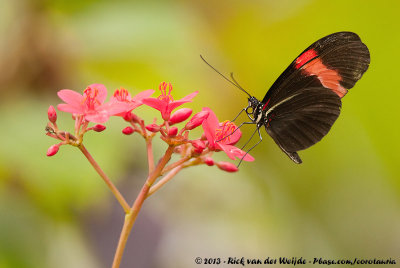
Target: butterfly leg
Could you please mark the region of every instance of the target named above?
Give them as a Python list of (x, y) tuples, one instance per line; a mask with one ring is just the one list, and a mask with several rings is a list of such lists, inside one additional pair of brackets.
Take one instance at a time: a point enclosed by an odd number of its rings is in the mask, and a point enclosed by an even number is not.
[[(251, 140), (255, 133), (257, 131), (259, 135), (259, 141), (248, 150), (247, 150), (245, 154), (241, 159), (237, 166), (238, 167), (239, 167), (241, 163), (248, 153), (254, 148), (262, 141), (262, 137), (259, 129), (261, 128), (259, 127), (257, 127), (256, 131), (254, 131), (251, 137), (248, 142), (247, 141), (245, 145), (247, 145), (250, 140)], [(244, 146), (243, 147), (244, 149)]]
[(237, 114), (233, 120), (230, 121), (233, 122), (239, 117), (242, 112), (246, 110), (246, 108), (243, 109)]

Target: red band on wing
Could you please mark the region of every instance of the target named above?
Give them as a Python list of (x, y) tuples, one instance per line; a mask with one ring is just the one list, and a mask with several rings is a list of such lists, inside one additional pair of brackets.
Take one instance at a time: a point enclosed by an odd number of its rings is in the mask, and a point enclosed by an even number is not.
[(295, 62), (295, 68), (298, 69), (300, 68), (309, 61), (318, 56), (317, 52), (314, 49), (310, 49), (305, 52), (298, 57)]
[(339, 73), (335, 70), (329, 69), (322, 63), (321, 59), (317, 58), (305, 65), (302, 70), (306, 75), (315, 75), (320, 81), (323, 86), (330, 89), (336, 93), (340, 98), (344, 97), (348, 90), (341, 86), (340, 82), (342, 78)]
[(264, 105), (262, 109), (263, 110), (265, 110), (270, 100), (269, 98), (268, 100)]

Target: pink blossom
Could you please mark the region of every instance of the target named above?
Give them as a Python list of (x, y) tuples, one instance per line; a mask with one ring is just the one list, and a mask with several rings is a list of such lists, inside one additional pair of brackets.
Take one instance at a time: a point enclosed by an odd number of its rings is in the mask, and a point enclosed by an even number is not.
[(206, 120), (204, 120), (202, 124), (204, 132), (208, 142), (208, 146), (211, 151), (216, 151), (223, 150), (227, 155), (227, 156), (233, 160), (237, 157), (240, 159), (243, 158), (244, 161), (252, 161), (255, 159), (253, 157), (240, 149), (232, 145), (237, 143), (241, 137), (241, 133), (240, 129), (235, 130), (237, 128), (233, 122), (226, 121), (219, 123), (218, 119), (213, 111), (209, 108), (203, 108), (203, 111), (208, 111), (209, 114)]
[[(146, 98), (142, 100), (142, 103), (156, 109), (160, 111), (163, 119), (167, 121), (170, 119), (170, 115), (173, 110), (183, 104), (189, 102), (191, 102), (194, 97), (198, 94), (198, 91), (192, 93), (179, 100), (174, 100), (171, 94), (172, 88), (173, 90), (171, 83), (164, 82), (160, 84), (159, 89), (161, 91), (161, 95), (157, 98)], [(168, 92), (166, 91), (168, 87)]]
[(104, 103), (107, 95), (107, 91), (104, 85), (100, 84), (90, 84), (84, 91), (83, 95), (69, 89), (59, 90), (58, 95), (65, 103), (57, 105), (57, 108), (61, 111), (67, 112), (73, 114), (73, 116), (80, 115), (84, 116), (85, 120), (98, 123), (103, 123), (107, 121), (110, 116), (118, 114), (126, 111), (130, 108), (127, 104), (120, 102), (115, 101), (106, 103)]
[(123, 117), (134, 109), (142, 105), (142, 99), (147, 98), (152, 95), (155, 91), (151, 89), (143, 91), (139, 93), (133, 97), (131, 95), (126, 89), (122, 88), (116, 90), (110, 100), (110, 102), (122, 102), (128, 104), (127, 111), (119, 114), (117, 114), (117, 116), (121, 116)]

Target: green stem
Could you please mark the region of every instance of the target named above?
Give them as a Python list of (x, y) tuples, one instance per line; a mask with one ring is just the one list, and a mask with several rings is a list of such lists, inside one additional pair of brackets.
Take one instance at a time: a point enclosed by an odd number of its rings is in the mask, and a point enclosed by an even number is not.
[(131, 208), (130, 207), (122, 195), (116, 187), (100, 167), (87, 150), (83, 144), (80, 144), (78, 147), (88, 160), (107, 185), (116, 198), (119, 202), (123, 209), (124, 209), (125, 213), (129, 213), (129, 212)]

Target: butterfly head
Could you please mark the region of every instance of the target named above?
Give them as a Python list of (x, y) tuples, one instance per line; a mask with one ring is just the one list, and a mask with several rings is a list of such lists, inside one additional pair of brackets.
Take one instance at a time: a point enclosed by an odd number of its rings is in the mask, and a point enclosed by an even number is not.
[(252, 122), (257, 122), (261, 119), (260, 116), (262, 113), (262, 103), (256, 98), (252, 96), (248, 98), (249, 103), (248, 104), (247, 108), (245, 109), (246, 113), (250, 120), (254, 121)]

